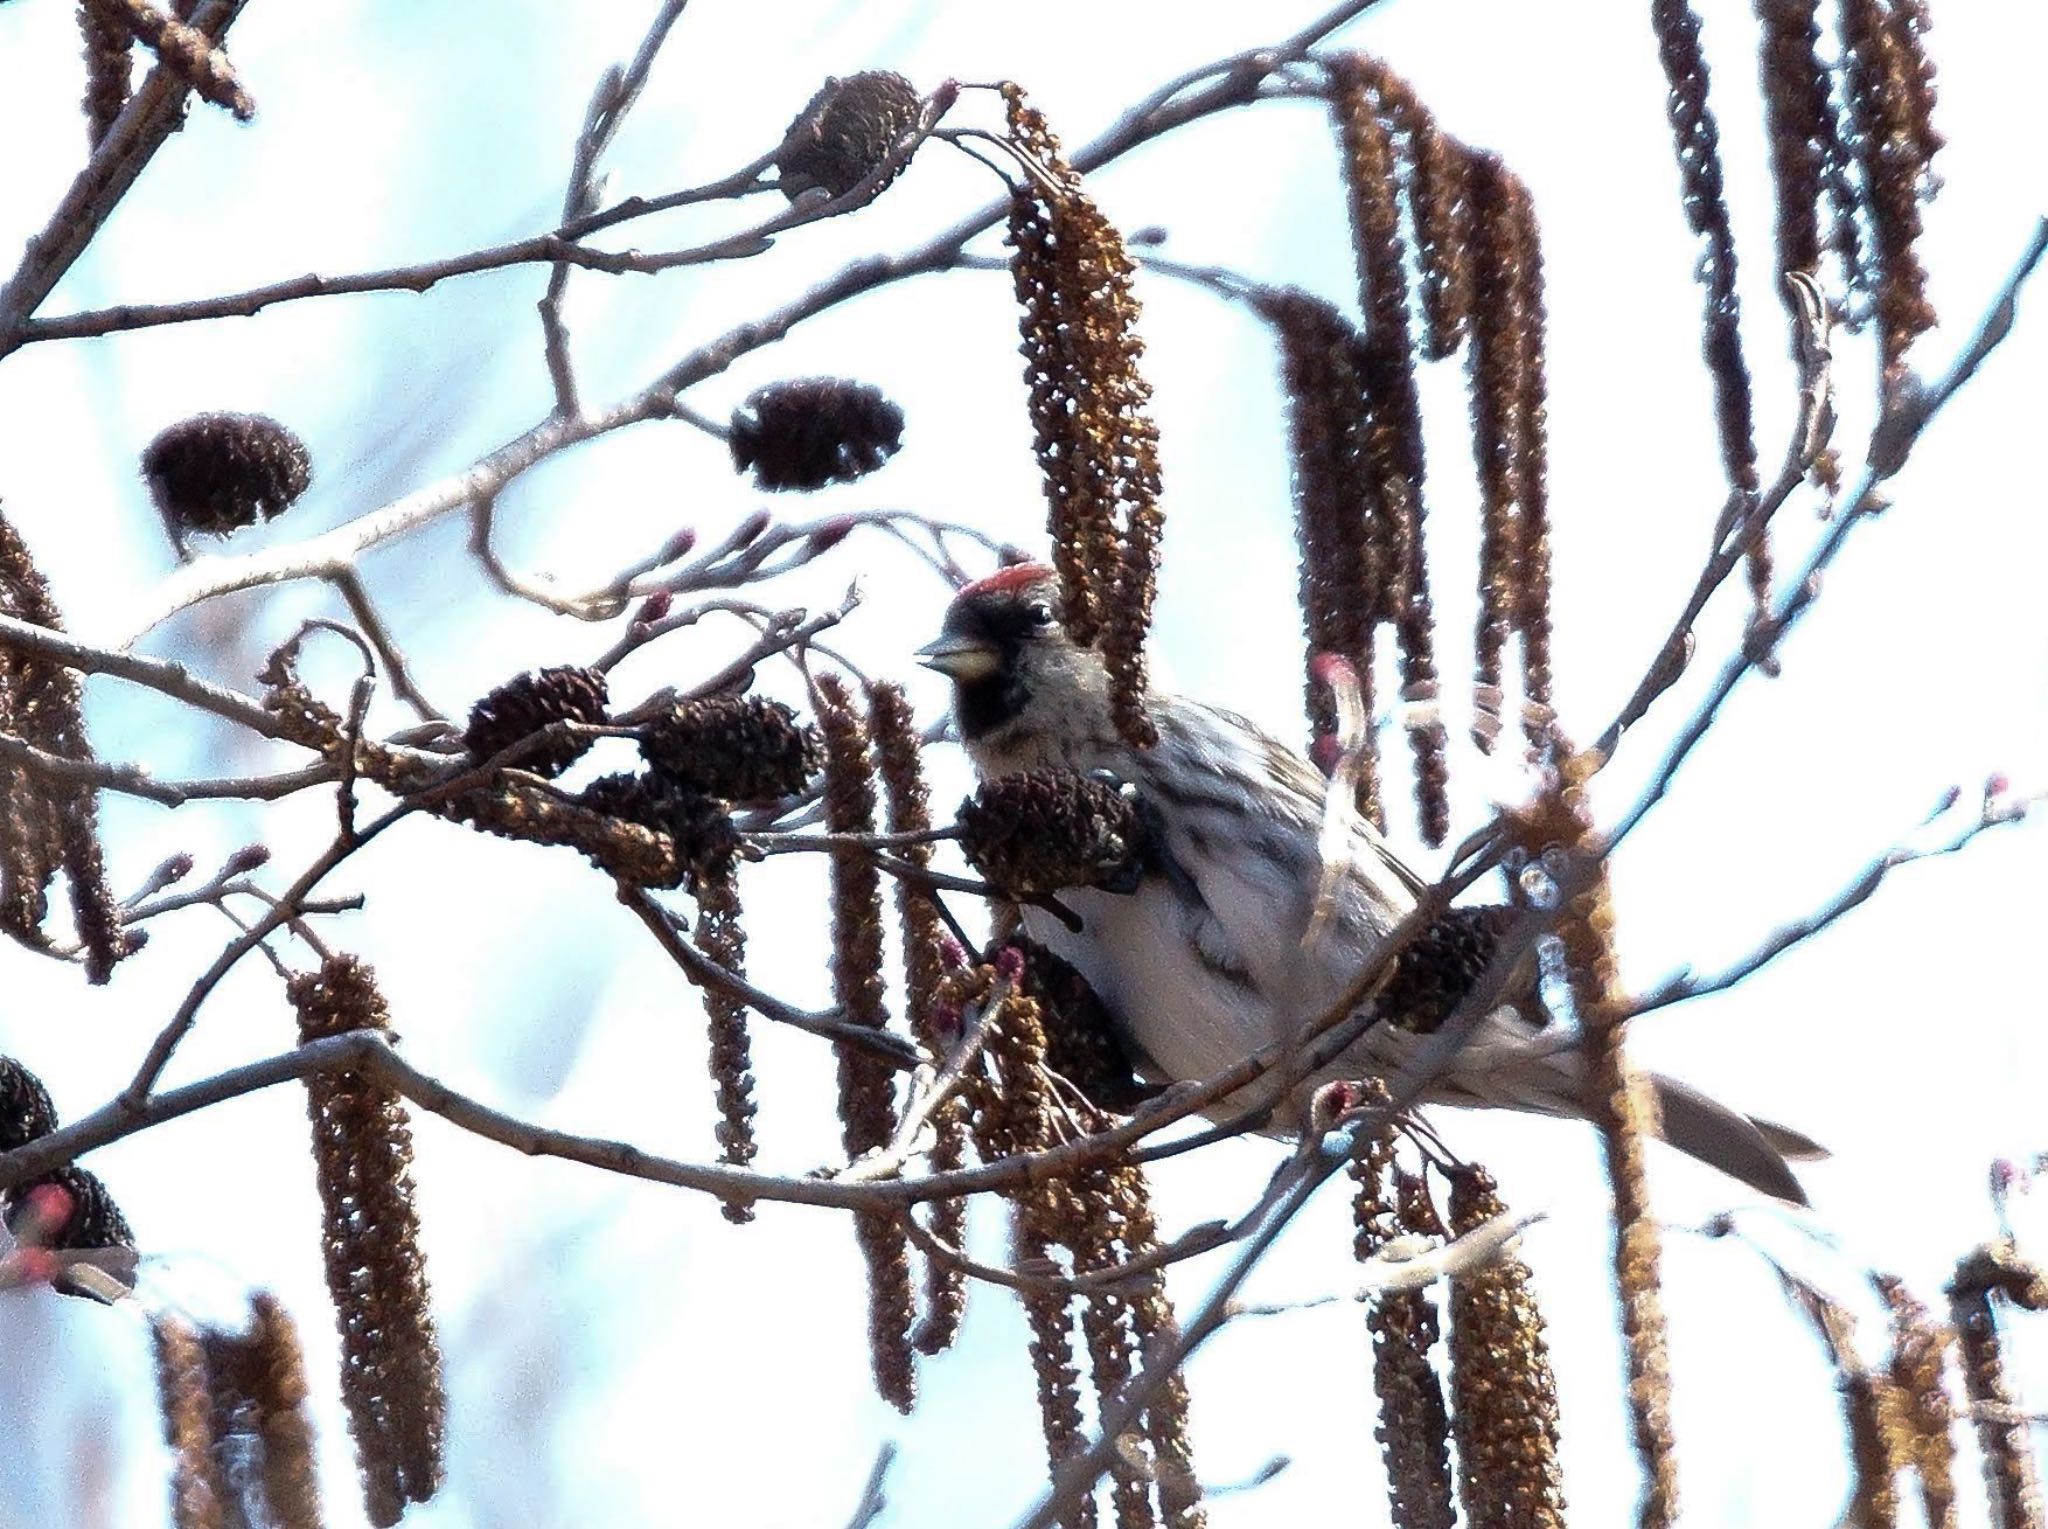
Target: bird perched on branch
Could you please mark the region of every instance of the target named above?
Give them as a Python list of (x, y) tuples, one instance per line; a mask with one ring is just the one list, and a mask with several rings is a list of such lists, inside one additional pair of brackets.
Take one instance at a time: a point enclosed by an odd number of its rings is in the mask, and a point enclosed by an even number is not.
[[(1079, 887), (1058, 895), (1082, 926), (1074, 930), (1045, 907), (1024, 907), (1025, 932), (1077, 969), (1104, 1002), (1139, 1070), (1164, 1083), (1208, 1079), (1261, 1048), (1296, 1037), (1341, 999), (1426, 887), (1354, 813), (1341, 864), (1326, 876), (1322, 843), (1326, 781), (1306, 760), (1233, 713), (1155, 691), (1145, 702), (1160, 738), (1153, 749), (1131, 748), (1113, 726), (1102, 660), (1062, 630), (1054, 571), (1022, 564), (960, 589), (937, 639), (918, 656), (952, 680), (958, 733), (984, 782), (1045, 767), (1107, 774), (1134, 788), (1147, 820), (1148, 847), (1142, 873), (1114, 887)], [(1489, 1016), (1421, 1095), (1428, 1102), (1583, 1117), (1587, 1073), (1582, 1054), (1544, 1034), (1531, 961), (1506, 1002)], [(1667, 1143), (1766, 1194), (1805, 1203), (1786, 1158), (1825, 1155), (1798, 1133), (1750, 1118), (1663, 1076), (1652, 1078)], [(1309, 1081), (1392, 1074), (1419, 1042), (1417, 1027), (1385, 1012), (1354, 1046)], [(1254, 1101), (1250, 1088), (1213, 1109), (1219, 1117)]]

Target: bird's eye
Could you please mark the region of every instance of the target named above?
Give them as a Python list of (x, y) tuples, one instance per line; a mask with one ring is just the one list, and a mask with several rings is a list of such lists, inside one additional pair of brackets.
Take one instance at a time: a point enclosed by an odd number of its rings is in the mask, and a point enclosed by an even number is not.
[(1049, 604), (1043, 601), (1033, 601), (1025, 607), (1025, 617), (1034, 628), (1048, 628), (1054, 622), (1054, 614)]

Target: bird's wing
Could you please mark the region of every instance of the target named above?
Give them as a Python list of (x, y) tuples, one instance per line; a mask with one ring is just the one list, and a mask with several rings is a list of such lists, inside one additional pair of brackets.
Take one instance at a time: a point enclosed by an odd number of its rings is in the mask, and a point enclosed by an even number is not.
[(1239, 716), (1184, 704), (1173, 712), (1180, 726), (1164, 728), (1154, 767), (1140, 786), (1158, 810), (1167, 875), (1182, 879), (1193, 903), (1188, 932), (1207, 965), (1240, 971), (1267, 1001), (1296, 1011), (1317, 1009), (1355, 976), (1358, 962), (1413, 901), (1419, 882), (1390, 856), (1368, 825), (1357, 825), (1345, 871), (1333, 882), (1334, 906), (1312, 949), (1303, 949), (1320, 877), (1319, 841), (1325, 781), (1311, 766)]

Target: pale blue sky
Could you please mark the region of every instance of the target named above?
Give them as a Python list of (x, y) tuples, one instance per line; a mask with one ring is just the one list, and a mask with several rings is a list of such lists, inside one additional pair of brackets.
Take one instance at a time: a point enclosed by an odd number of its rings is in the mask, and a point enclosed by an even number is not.
[[(841, 1218), (774, 1206), (739, 1230), (694, 1196), (517, 1157), (427, 1120), (417, 1127), (429, 1256), (451, 1369), (451, 1484), (419, 1526), (841, 1523), (882, 1438), (900, 1440), (889, 1524), (1002, 1527), (1036, 1490), (1039, 1446), (1018, 1314), (1001, 1291), (976, 1291), (963, 1347), (924, 1368), (921, 1412), (904, 1422), (868, 1397), (857, 1261)], [(1615, 867), (1627, 974), (1646, 985), (1683, 961), (1712, 969), (1829, 895), (1955, 784), (1998, 770), (2041, 786), (2048, 657), (2037, 585), (2048, 542), (2033, 448), (2048, 339), (2036, 291), (2016, 333), (1896, 482), (1897, 509), (1858, 534), (1773, 681), (1754, 681)], [(1501, 151), (1531, 184), (1549, 249), (1558, 701), (1568, 729), (1594, 731), (1632, 685), (1691, 581), (1721, 498), (1690, 272), (1645, 6), (1390, 0), (1345, 35), (1406, 73), (1451, 132)], [(49, 306), (53, 313), (447, 254), (547, 226), (592, 79), (636, 42), (651, 4), (252, 5), (233, 49), (260, 108), (252, 128), (196, 112)], [(1850, 1297), (1862, 1265), (1898, 1270), (1931, 1300), (1953, 1257), (1991, 1232), (1985, 1163), (2039, 1151), (2044, 1019), (2033, 959), (2044, 835), (2032, 825), (1901, 875), (1867, 910), (1741, 990), (1645, 1022), (1645, 1059), (1829, 1143), (1836, 1159), (1807, 1174), (1828, 1254), (1771, 1210), (1744, 1222)], [(80, 631), (111, 631), (171, 562), (131, 464), (162, 423), (199, 408), (264, 408), (300, 429), (317, 460), (313, 494), (265, 537), (293, 537), (372, 509), (526, 428), (549, 403), (533, 306), (545, 277), (523, 269), (411, 294), (299, 303), (259, 317), (25, 350), (0, 365), (0, 490)], [(377, 964), (413, 1061), (516, 1113), (698, 1159), (713, 1153), (697, 1000), (580, 862), (418, 821), (341, 878), (371, 900), (335, 937)], [(695, 0), (611, 162), (614, 192), (657, 192), (723, 172), (770, 146), (823, 74), (893, 66), (916, 80), (1020, 78), (1071, 144), (1183, 67), (1286, 34), (1318, 8), (1051, 0), (1032, 6)], [(1252, 322), (1205, 295), (1148, 279), (1146, 332), (1164, 442), (1169, 528), (1157, 648), (1177, 684), (1299, 734), (1293, 551), (1269, 345)], [(1005, 278), (966, 274), (904, 285), (818, 322), (691, 396), (714, 416), (767, 378), (831, 370), (879, 383), (907, 409), (906, 448), (881, 475), (777, 511), (908, 506), (1028, 541), (1040, 522)], [(296, 1094), (279, 1089), (94, 1156), (151, 1251), (155, 1292), (221, 1317), (253, 1286), (280, 1290), (310, 1338), (333, 1524), (357, 1523)], [(1735, 1245), (1674, 1236), (1667, 1268), (1688, 1524), (1831, 1525), (1843, 1496), (1839, 1422), (1827, 1371), (1760, 1260)], [(165, 1497), (141, 1324), (79, 1302), (0, 1296), (0, 1527), (160, 1522)], [(1211, 1510), (1218, 1529), (1320, 1517), (1384, 1522), (1359, 1313), (1335, 1307), (1232, 1327), (1194, 1365), (1196, 1449), (1205, 1479), (1227, 1483), (1286, 1453), (1286, 1473)], [(1174, 255), (1347, 295), (1350, 267), (1327, 132), (1312, 106), (1286, 103), (1201, 124), (1103, 176), (1098, 195), (1123, 226), (1165, 225)], [(1551, 1324), (1576, 1522), (1619, 1523), (1632, 1500), (1595, 1143), (1581, 1126), (1446, 1114), (1446, 1138), (1494, 1168), (1512, 1205), (1550, 1215), (1525, 1241)], [(869, 212), (790, 235), (769, 257), (655, 278), (578, 276), (568, 310), (588, 401), (624, 395), (684, 351), (869, 250), (902, 247), (988, 198), (988, 173), (936, 146)], [(2041, 7), (1935, 1), (1946, 184), (1924, 246), (1944, 318), (1971, 323), (2039, 215)], [(503, 502), (508, 557), (587, 583), (686, 524), (717, 534), (761, 504), (710, 440), (678, 425), (636, 428), (530, 475)], [(223, 930), (192, 912), (104, 989), (0, 949), (0, 1048), (35, 1065), (71, 1116), (111, 1096)], [(608, 641), (487, 593), (451, 524), (367, 561), (432, 694), (452, 709), (521, 667), (588, 657)], [(0, 248), (35, 231), (83, 152), (70, 8), (28, 0), (0, 12)], [(1735, 211), (1763, 455), (1775, 461), (1793, 405), (1774, 295), (1748, 6), (1708, 0), (1705, 15)], [(943, 691), (904, 660), (935, 626), (943, 588), (884, 543), (862, 544), (778, 600), (830, 599), (858, 566), (876, 596), (841, 635), (935, 716)], [(279, 813), (109, 804), (112, 867), (124, 885), (175, 848), (216, 856), (262, 829), (287, 867), (326, 840), (333, 808), (324, 795)], [(1451, 677), (1463, 670), (1474, 518), (1456, 366), (1426, 375), (1434, 457), (1431, 539)], [(764, 1163), (799, 1172), (836, 1151), (826, 1060), (807, 1037), (762, 1033)], [(100, 750), (176, 777), (267, 758), (133, 694), (95, 685), (91, 718)], [(146, 643), (239, 683), (325, 592), (296, 589), (180, 621)], [(285, 1045), (291, 1024), (273, 975), (252, 961), (215, 997), (174, 1072), (185, 1080)], [(1178, 1161), (1158, 1182), (1171, 1228), (1249, 1204), (1277, 1149), (1243, 1142)], [(1348, 1287), (1348, 1207), (1337, 1192), (1313, 1206), (1251, 1288), (1258, 1300)], [(1623, 805), (1738, 627), (1734, 598), (1701, 625), (1702, 671), (1622, 748), (1599, 799)], [(823, 998), (822, 952), (802, 922), (755, 916), (755, 969), (795, 1000)], [(706, 631), (621, 674), (621, 693), (714, 669), (732, 651)], [(1675, 1223), (1728, 1205), (1728, 1185), (1661, 1155), (1654, 1185)], [(1460, 834), (1528, 784), (1461, 755), (1454, 779)], [(1853, 450), (1870, 417), (1868, 346), (1842, 342), (1843, 441)], [(747, 886), (754, 907), (802, 905), (816, 868), (778, 863)], [(647, 247), (732, 224), (717, 208), (637, 233)], [(1817, 532), (1799, 503), (1781, 519), (1781, 567)], [(2040, 1335), (2020, 1333), (2025, 1376), (2048, 1395)], [(1215, 1277), (1213, 1259), (1177, 1272), (1184, 1301)], [(1920, 364), (1945, 362), (1961, 332), (1928, 338)], [(940, 802), (966, 778), (943, 760)]]

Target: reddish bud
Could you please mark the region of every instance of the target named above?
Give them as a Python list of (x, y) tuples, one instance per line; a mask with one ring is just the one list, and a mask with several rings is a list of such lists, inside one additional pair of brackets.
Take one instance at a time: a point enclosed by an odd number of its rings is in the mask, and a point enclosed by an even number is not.
[(194, 857), (188, 853), (181, 852), (166, 859), (151, 878), (162, 886), (172, 885), (190, 875), (194, 868)]
[(940, 938), (938, 949), (941, 964), (948, 970), (959, 970), (967, 964), (967, 953), (965, 947), (949, 933)]
[(16, 1247), (10, 1260), (22, 1285), (37, 1284), (45, 1285), (53, 1283), (61, 1267), (57, 1255), (43, 1248)]
[(2011, 779), (2003, 772), (1994, 772), (1985, 779), (1984, 786), (1984, 793), (1987, 798), (1993, 798), (2004, 795), (2011, 790)]
[(40, 1242), (49, 1240), (62, 1231), (72, 1217), (75, 1206), (74, 1196), (58, 1184), (42, 1184), (31, 1190), (26, 1197), (27, 1223), (33, 1234), (28, 1240)]
[(1344, 752), (1342, 742), (1336, 735), (1324, 733), (1317, 736), (1312, 740), (1309, 753), (1311, 760), (1326, 778), (1333, 776)]
[(963, 1018), (960, 1006), (953, 1003), (942, 1003), (935, 1006), (930, 1015), (930, 1024), (933, 1034), (941, 1040), (949, 1043), (957, 1039), (962, 1032)]
[(1355, 688), (1358, 684), (1357, 671), (1350, 661), (1341, 655), (1328, 652), (1318, 652), (1311, 657), (1308, 667), (1311, 680), (1330, 689)]
[(253, 843), (244, 846), (232, 853), (223, 864), (222, 871), (223, 876), (240, 875), (263, 866), (271, 857), (272, 852), (265, 844)]
[(662, 620), (669, 614), (672, 604), (672, 593), (666, 589), (658, 589), (645, 598), (636, 619), (639, 624), (650, 626)]
[(735, 550), (749, 545), (760, 537), (770, 526), (773, 517), (765, 510), (757, 510), (735, 530), (731, 539)]
[(1007, 945), (996, 954), (994, 964), (999, 975), (1013, 984), (1021, 983), (1025, 975), (1026, 961), (1024, 951), (1015, 945)]
[(851, 515), (842, 515), (823, 522), (808, 537), (808, 550), (813, 553), (820, 553), (844, 540), (859, 522)]
[(675, 533), (662, 547), (659, 557), (661, 562), (672, 562), (684, 558), (693, 550), (697, 540), (697, 534), (693, 528), (685, 528)]
[(962, 87), (959, 81), (949, 78), (935, 88), (929, 98), (930, 105), (936, 114), (942, 114), (950, 110), (957, 101)]

